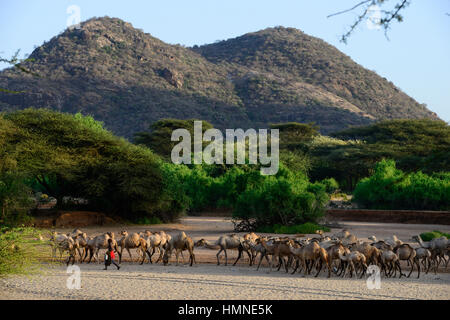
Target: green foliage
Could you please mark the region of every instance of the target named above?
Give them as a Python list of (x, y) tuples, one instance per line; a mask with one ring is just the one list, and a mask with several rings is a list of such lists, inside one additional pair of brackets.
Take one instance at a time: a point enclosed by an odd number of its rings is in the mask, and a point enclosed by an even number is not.
[(444, 233), (440, 231), (434, 230), (436, 231), (429, 232), (425, 232), (420, 234), (421, 239), (424, 241), (430, 241), (433, 239), (443, 237), (443, 236), (447, 238), (448, 239), (450, 239), (450, 234)]
[(264, 176), (261, 182), (253, 188), (248, 188), (239, 195), (235, 204), (233, 213), (233, 217), (237, 219), (248, 220), (252, 220), (254, 227), (277, 224), (290, 225), (308, 222), (314, 222), (323, 215), (325, 204), (328, 202), (329, 198), (325, 191), (325, 186), (318, 183), (313, 184), (309, 183), (305, 175), (291, 173), (288, 168), (280, 167), (278, 174), (274, 176)]
[(333, 178), (322, 179), (324, 180), (320, 181), (320, 183), (324, 185), (326, 189), (326, 192), (330, 194), (335, 192), (335, 191), (339, 189), (339, 185), (337, 181)]
[(287, 122), (289, 123), (272, 124), (271, 127), (273, 129), (278, 129), (280, 136), (280, 149), (295, 150), (301, 150), (306, 142), (310, 142), (314, 137), (319, 135), (318, 126), (315, 126), (314, 123), (309, 124), (305, 124), (294, 122)]
[(261, 226), (255, 231), (265, 233), (288, 234), (314, 234), (316, 230), (322, 230), (329, 233), (330, 229), (327, 227), (322, 226), (312, 223), (308, 222), (303, 224), (286, 226), (284, 225), (276, 224), (272, 226)]
[[(163, 119), (157, 121), (150, 126), (150, 132), (139, 132), (135, 134), (134, 141), (137, 144), (142, 144), (150, 148), (151, 150), (167, 159), (170, 159), (172, 150), (175, 145), (179, 143), (178, 141), (172, 142), (171, 140), (172, 132), (177, 129), (184, 129), (188, 130), (191, 136), (191, 150), (194, 151), (194, 121), (200, 121), (196, 119), (183, 120), (175, 119)], [(202, 121), (202, 133), (214, 127), (206, 121)]]
[(383, 121), (367, 126), (353, 128), (336, 133), (334, 137), (345, 140), (329, 139), (314, 139), (321, 142), (312, 141), (310, 155), (312, 159), (312, 167), (310, 173), (312, 180), (318, 180), (328, 177), (333, 177), (338, 180), (342, 187), (347, 190), (352, 190), (358, 181), (362, 178), (372, 174), (375, 163), (384, 158), (394, 159), (400, 169), (408, 172), (421, 171), (429, 174), (440, 171), (450, 171), (450, 126), (442, 121), (422, 119), (423, 120), (395, 120)]
[(31, 199), (31, 189), (24, 183), (24, 178), (16, 173), (10, 172), (0, 172), (0, 225), (7, 226), (15, 225), (25, 223), (27, 223), (29, 219), (28, 214), (28, 209), (30, 209), (33, 203)]
[(152, 217), (143, 216), (145, 217), (140, 217), (133, 221), (134, 223), (142, 225), (150, 225), (161, 224), (164, 222), (157, 217), (154, 216)]
[(42, 242), (32, 239), (38, 236), (36, 230), (31, 228), (8, 228), (2, 227), (0, 230), (0, 278), (10, 275), (19, 274), (28, 274), (38, 272), (40, 265), (40, 257), (42, 249), (39, 246)]
[(354, 192), (354, 200), (359, 204), (367, 208), (380, 209), (411, 209), (446, 210), (450, 209), (450, 179), (445, 175), (443, 175), (444, 179), (438, 178), (419, 172), (407, 174), (396, 168), (394, 160), (383, 160), (376, 164), (374, 175), (363, 179), (358, 183)]
[[(1, 163), (9, 162), (14, 164), (20, 173), (27, 176), (31, 186), (57, 199), (60, 205), (64, 196), (80, 197), (88, 200), (91, 209), (114, 214), (129, 219), (145, 216), (153, 216), (164, 210), (173, 199), (164, 194), (162, 176), (159, 160), (150, 150), (132, 144), (123, 139), (114, 136), (91, 117), (85, 117), (80, 114), (74, 116), (41, 109), (27, 109), (22, 111), (8, 114), (0, 118), (1, 124), (0, 135), (4, 137), (0, 142), (0, 148), (5, 149)], [(175, 210), (171, 214), (171, 219), (180, 212)]]

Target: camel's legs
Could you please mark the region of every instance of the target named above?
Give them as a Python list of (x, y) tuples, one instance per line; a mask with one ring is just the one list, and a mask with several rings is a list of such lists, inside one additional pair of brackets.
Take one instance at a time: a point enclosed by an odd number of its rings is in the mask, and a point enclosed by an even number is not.
[(407, 260), (409, 264), (410, 261), (411, 263), (410, 262), (411, 266), (411, 270), (407, 277), (408, 278), (409, 278), (413, 271), (414, 267), (414, 262), (409, 260)]
[[(131, 262), (133, 262), (132, 256), (129, 248), (127, 246), (126, 249), (129, 254)], [(145, 254), (144, 257), (145, 259)]]
[(219, 259), (220, 255), (220, 253), (224, 250), (221, 248), (217, 253), (216, 255), (217, 259), (217, 265), (220, 265), (220, 257)]
[(318, 263), (319, 265), (318, 270), (315, 276), (316, 278), (318, 276), (322, 268), (322, 264), (323, 265), (321, 260), (319, 260)]
[(242, 251), (244, 250), (239, 249), (238, 256), (236, 260), (233, 264), (234, 267), (238, 261), (241, 257), (242, 255)]

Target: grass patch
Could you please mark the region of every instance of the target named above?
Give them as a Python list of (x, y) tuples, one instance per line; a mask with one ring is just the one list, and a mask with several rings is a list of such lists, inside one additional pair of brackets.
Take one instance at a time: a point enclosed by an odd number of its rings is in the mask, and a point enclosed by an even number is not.
[(258, 228), (257, 232), (267, 233), (286, 234), (296, 234), (300, 233), (305, 234), (314, 234), (316, 230), (323, 230), (324, 232), (328, 232), (331, 230), (327, 227), (321, 226), (313, 223), (307, 222), (307, 223), (296, 225), (287, 226), (278, 224), (271, 226), (266, 226)]
[(423, 241), (431, 241), (432, 239), (439, 238), (443, 236), (447, 237), (448, 240), (450, 238), (450, 234), (444, 233), (440, 231), (434, 230), (434, 231), (422, 233), (420, 235)]
[(4, 227), (0, 229), (0, 277), (4, 277), (9, 275), (28, 274), (37, 273), (41, 268), (41, 263), (43, 256), (43, 246), (47, 247), (45, 241), (41, 241), (36, 239), (38, 236), (36, 229), (27, 227), (11, 228)]

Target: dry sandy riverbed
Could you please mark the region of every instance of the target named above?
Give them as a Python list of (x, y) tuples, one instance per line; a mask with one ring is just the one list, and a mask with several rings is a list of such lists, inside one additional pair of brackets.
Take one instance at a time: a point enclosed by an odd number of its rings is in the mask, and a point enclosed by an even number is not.
[[(81, 289), (68, 289), (66, 285), (69, 275), (64, 267), (56, 267), (47, 271), (42, 275), (30, 277), (13, 277), (0, 280), (0, 299), (446, 299), (450, 299), (450, 273), (444, 273), (421, 275), (420, 279), (415, 278), (415, 271), (409, 279), (381, 279), (381, 289), (368, 290), (365, 279), (345, 279), (334, 277), (327, 279), (323, 273), (317, 279), (310, 276), (304, 277), (299, 274), (293, 275), (275, 271), (269, 274), (265, 266), (258, 271), (253, 267), (249, 267), (244, 260), (236, 266), (218, 266), (214, 264), (216, 251), (200, 248), (195, 249), (198, 264), (191, 267), (184, 265), (176, 266), (172, 264), (165, 267), (160, 264), (155, 265), (124, 262), (119, 272), (112, 267), (107, 271), (102, 270), (103, 266), (96, 263), (78, 265), (81, 269)], [(180, 224), (149, 226), (125, 227), (129, 231), (140, 231), (145, 229), (158, 230), (164, 229), (173, 234), (182, 229), (196, 240), (203, 238), (214, 241), (220, 235), (233, 232), (231, 222), (225, 218), (190, 217), (182, 220)], [(404, 241), (410, 240), (411, 236), (418, 233), (437, 229), (449, 233), (449, 226), (346, 222), (342, 225), (360, 238), (366, 238), (371, 235), (375, 235), (380, 239), (395, 234)], [(122, 228), (102, 228), (85, 228), (90, 236), (109, 230), (117, 232)], [(229, 253), (229, 261), (233, 262), (237, 255), (236, 251)], [(334, 228), (332, 232), (340, 230)]]

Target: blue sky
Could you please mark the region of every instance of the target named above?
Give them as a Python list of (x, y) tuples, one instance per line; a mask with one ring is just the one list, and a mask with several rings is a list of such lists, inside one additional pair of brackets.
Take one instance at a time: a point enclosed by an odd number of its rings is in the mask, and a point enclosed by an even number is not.
[(357, 11), (327, 19), (327, 15), (351, 7), (360, 0), (245, 0), (229, 0), (225, 1), (211, 0), (132, 1), (100, 0), (91, 1), (71, 0), (0, 0), (0, 56), (9, 58), (17, 49), (21, 49), (21, 56), (32, 52), (34, 47), (40, 45), (65, 29), (68, 18), (67, 8), (71, 5), (77, 5), (81, 10), (81, 20), (108, 15), (120, 18), (164, 41), (172, 44), (179, 43), (188, 46), (199, 45), (238, 36), (245, 33), (275, 26), (295, 27), (309, 34), (320, 38), (335, 46), (361, 65), (376, 72), (391, 81), (408, 94), (421, 103), (425, 103), (445, 121), (450, 122), (450, 15), (450, 0), (412, 0), (411, 4), (404, 12), (405, 21), (399, 24), (395, 23), (389, 33), (389, 41), (385, 37), (383, 31), (370, 29), (363, 23), (350, 39), (347, 45), (339, 42), (340, 36), (355, 19)]

